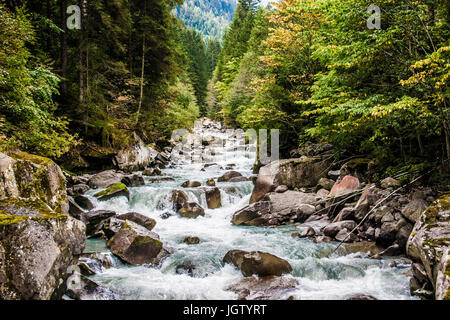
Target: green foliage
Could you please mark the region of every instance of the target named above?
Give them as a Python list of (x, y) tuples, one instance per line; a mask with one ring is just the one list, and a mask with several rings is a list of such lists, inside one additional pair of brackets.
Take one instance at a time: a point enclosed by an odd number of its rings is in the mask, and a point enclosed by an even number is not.
[(67, 120), (53, 115), (57, 107), (52, 97), (58, 94), (59, 78), (44, 65), (33, 63), (27, 45), (34, 41), (34, 31), (27, 16), (20, 10), (14, 14), (4, 7), (0, 5), (0, 40), (2, 44), (0, 51), (0, 116), (4, 121), (0, 129), (4, 137), (1, 148), (19, 148), (51, 157), (58, 157), (69, 150), (76, 142), (76, 138), (67, 132)]
[[(225, 37), (224, 46), (215, 73), (215, 82), (209, 85), (208, 102), (209, 108), (219, 109), (229, 123), (235, 122), (244, 127), (281, 129), (281, 146), (285, 154), (300, 143), (315, 140), (331, 142), (344, 154), (371, 154), (377, 157), (382, 167), (389, 165), (415, 165), (440, 159), (450, 159), (449, 80), (449, 8), (443, 0), (399, 1), (384, 0), (376, 3), (382, 10), (382, 30), (368, 30), (366, 23), (370, 15), (367, 11), (368, 1), (340, 0), (282, 0), (264, 14), (243, 11), (245, 1), (241, 0), (229, 32)], [(245, 38), (244, 32), (249, 24), (252, 31), (250, 39)]]

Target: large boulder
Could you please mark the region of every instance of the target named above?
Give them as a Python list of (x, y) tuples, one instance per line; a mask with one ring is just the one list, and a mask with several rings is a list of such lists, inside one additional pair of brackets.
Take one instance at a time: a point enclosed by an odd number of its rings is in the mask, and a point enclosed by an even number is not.
[(224, 263), (229, 263), (235, 265), (242, 273), (246, 277), (257, 275), (262, 277), (267, 276), (280, 276), (292, 272), (292, 267), (287, 261), (269, 253), (258, 251), (249, 252), (241, 250), (232, 250), (227, 252), (223, 260)]
[(344, 196), (348, 194), (350, 194), (356, 191), (360, 188), (360, 183), (358, 178), (348, 175), (347, 174), (340, 182), (335, 184), (331, 190), (329, 196), (335, 197), (339, 197)]
[(130, 192), (126, 185), (122, 183), (118, 183), (110, 186), (106, 189), (94, 195), (97, 199), (101, 201), (105, 201), (118, 197), (126, 197), (129, 201), (130, 199)]
[(123, 173), (117, 172), (114, 170), (106, 170), (108, 171), (103, 171), (94, 175), (89, 179), (88, 183), (89, 187), (93, 189), (106, 188), (112, 185), (121, 183), (122, 179), (126, 176)]
[(126, 177), (122, 178), (121, 183), (125, 184), (128, 187), (137, 187), (145, 185), (145, 181), (142, 175), (136, 174), (131, 174), (133, 175), (124, 176)]
[(103, 228), (103, 224), (109, 219), (117, 215), (114, 211), (106, 210), (98, 210), (94, 211), (91, 211), (83, 214), (82, 217), (82, 221), (84, 221), (86, 225), (86, 233), (88, 237), (90, 237), (97, 236), (99, 231)]
[(201, 182), (197, 181), (185, 181), (181, 186), (181, 187), (186, 188), (196, 188), (201, 186)]
[(450, 193), (441, 197), (425, 210), (417, 221), (409, 238), (406, 247), (408, 256), (417, 261), (421, 262), (425, 269), (428, 277), (433, 286), (436, 300), (450, 299), (450, 276), (449, 272), (450, 268), (450, 240), (449, 236), (450, 232)]
[(82, 208), (86, 210), (90, 210), (94, 209), (95, 206), (89, 198), (85, 196), (81, 195), (78, 195), (74, 197), (74, 201)]
[(196, 218), (200, 216), (204, 216), (205, 214), (204, 210), (198, 203), (192, 202), (187, 202), (189, 203), (185, 203), (183, 207), (179, 210), (178, 209), (178, 213), (181, 217), (188, 218)]
[(325, 235), (329, 237), (335, 237), (338, 233), (344, 229), (348, 229), (346, 230), (351, 231), (358, 225), (353, 221), (351, 220), (347, 220), (345, 221), (341, 221), (332, 223), (328, 225), (322, 230), (324, 234)]
[(410, 221), (414, 223), (418, 220), (422, 213), (426, 210), (428, 206), (426, 202), (424, 200), (420, 199), (414, 199), (408, 203), (402, 210), (401, 212), (404, 217)]
[(111, 252), (127, 263), (133, 265), (138, 265), (149, 264), (154, 266), (159, 265), (162, 260), (169, 255), (168, 249), (165, 249), (157, 234), (149, 230), (130, 221), (126, 221), (122, 226), (120, 230), (107, 242), (107, 246), (110, 248)]
[(40, 200), (22, 200), (11, 198), (0, 202), (0, 300), (14, 300), (18, 299), (29, 300), (48, 300), (52, 298), (57, 299), (61, 298), (64, 284), (68, 277), (67, 269), (77, 263), (78, 258), (84, 250), (86, 241), (85, 226), (82, 222), (66, 215), (55, 212)]
[(290, 189), (316, 186), (320, 178), (326, 177), (326, 172), (331, 163), (331, 159), (328, 157), (307, 157), (305, 156), (298, 159), (291, 159), (275, 161), (265, 166), (260, 168), (255, 187), (251, 196), (250, 203), (256, 202), (262, 199), (264, 195), (275, 190), (275, 188), (281, 185), (285, 185)]
[(220, 177), (218, 178), (218, 182), (227, 182), (234, 178), (239, 178), (243, 175), (236, 171), (230, 171), (225, 173)]
[(15, 198), (38, 199), (48, 204), (54, 210), (59, 213), (68, 213), (69, 208), (68, 199), (66, 191), (66, 179), (62, 171), (59, 166), (49, 159), (42, 157), (33, 155), (23, 152), (12, 152), (9, 156), (0, 152), (0, 200), (13, 197)]
[(316, 195), (312, 194), (294, 191), (287, 191), (283, 193), (270, 193), (265, 196), (262, 201), (251, 204), (236, 212), (233, 216), (232, 223), (235, 225), (258, 226), (265, 225), (272, 225), (287, 224), (294, 220), (296, 221), (301, 218), (304, 221), (307, 217), (313, 213), (310, 206), (304, 206), (312, 204), (316, 201)]
[(210, 209), (214, 209), (218, 208), (222, 206), (221, 201), (221, 193), (219, 189), (220, 188), (214, 187), (216, 188), (209, 188), (205, 189), (205, 194), (208, 208)]
[(116, 155), (113, 160), (114, 165), (120, 170), (128, 172), (138, 171), (144, 169), (154, 161), (158, 154), (158, 152), (151, 148), (147, 146), (137, 134), (133, 132), (132, 141), (131, 145), (130, 143), (127, 148), (120, 151)]
[(184, 191), (178, 190), (174, 190), (172, 193), (172, 201), (175, 211), (177, 211), (178, 212), (184, 205), (188, 203), (188, 196)]
[(155, 226), (157, 222), (153, 219), (149, 217), (143, 215), (139, 213), (134, 212), (131, 212), (123, 214), (117, 216), (117, 219), (124, 220), (128, 220), (146, 228), (147, 230), (151, 231)]
[(300, 284), (295, 278), (288, 277), (266, 276), (268, 277), (254, 278), (255, 277), (241, 279), (241, 280), (228, 286), (225, 290), (235, 292), (238, 296), (238, 300), (284, 300), (289, 299), (290, 295), (289, 294)]

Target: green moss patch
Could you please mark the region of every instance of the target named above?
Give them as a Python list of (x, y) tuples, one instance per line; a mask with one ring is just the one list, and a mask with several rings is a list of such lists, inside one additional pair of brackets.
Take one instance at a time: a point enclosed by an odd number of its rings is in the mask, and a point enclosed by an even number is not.
[(49, 165), (54, 163), (51, 159), (31, 154), (21, 151), (12, 151), (14, 152), (9, 152), (8, 155), (14, 159), (17, 160), (29, 161), (40, 165)]
[(94, 195), (94, 196), (98, 198), (121, 191), (127, 189), (126, 185), (122, 183), (117, 183), (119, 184), (115, 184), (100, 192)]
[(48, 208), (48, 207), (43, 201), (39, 200), (25, 200), (14, 198), (10, 198), (0, 202), (0, 225), (7, 225), (19, 223), (30, 219), (36, 221), (55, 219), (67, 219), (68, 215), (60, 214)]

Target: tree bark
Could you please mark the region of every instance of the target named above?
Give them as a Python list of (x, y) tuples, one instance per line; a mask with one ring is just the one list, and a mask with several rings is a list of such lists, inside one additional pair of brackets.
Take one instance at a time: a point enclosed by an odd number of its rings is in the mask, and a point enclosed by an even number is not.
[(67, 0), (61, 0), (60, 4), (61, 20), (62, 29), (63, 31), (61, 35), (61, 75), (62, 79), (61, 84), (61, 89), (63, 97), (67, 96), (67, 83), (66, 79), (67, 75), (67, 30), (68, 32), (67, 23), (67, 15), (66, 11), (67, 5)]
[(144, 81), (145, 71), (145, 34), (143, 34), (142, 49), (142, 61), (141, 70), (140, 89), (140, 95), (138, 108), (136, 118), (136, 125), (138, 124), (141, 110), (142, 106), (143, 94)]

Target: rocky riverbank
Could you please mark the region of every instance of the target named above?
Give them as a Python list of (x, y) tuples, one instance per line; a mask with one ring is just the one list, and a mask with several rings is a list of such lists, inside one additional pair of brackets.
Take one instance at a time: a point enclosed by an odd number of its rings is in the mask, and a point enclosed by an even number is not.
[[(219, 164), (211, 161), (223, 152), (223, 130), (219, 124), (203, 118), (201, 134), (193, 131), (184, 137), (183, 143), (174, 141), (171, 147), (159, 152), (147, 146), (136, 136), (134, 145), (111, 157), (114, 169), (77, 176), (65, 173), (51, 160), (18, 152), (0, 155), (0, 299), (59, 299), (63, 297), (75, 299), (115, 299), (115, 294), (90, 278), (119, 263), (160, 269), (168, 257), (177, 253), (177, 249), (167, 245), (164, 238), (154, 231), (157, 221), (144, 212), (118, 212), (99, 208), (99, 204), (112, 201), (133, 202), (132, 190), (147, 185), (175, 183), (174, 177), (161, 172), (166, 168), (174, 168), (197, 156), (201, 149), (198, 161), (204, 163), (200, 171), (208, 178), (185, 181), (167, 193), (162, 207), (167, 208), (158, 219), (169, 219), (175, 214), (179, 219), (198, 220), (227, 204), (229, 196), (237, 193), (236, 185), (253, 183), (254, 187), (248, 205), (235, 211), (230, 221), (234, 226), (279, 228), (286, 225), (297, 228), (290, 241), (301, 244), (300, 239), (309, 239), (316, 243), (343, 243), (338, 251), (347, 253), (364, 252), (374, 260), (389, 256), (405, 256), (411, 259), (411, 292), (426, 299), (449, 299), (449, 271), (450, 195), (416, 184), (402, 186), (400, 181), (390, 176), (377, 182), (373, 177), (375, 163), (370, 159), (356, 158), (337, 165), (333, 160), (333, 147), (329, 145), (315, 145), (292, 152), (295, 158), (276, 161), (260, 168), (258, 175), (243, 175), (234, 163)], [(260, 251), (228, 250), (220, 263), (238, 268), (244, 278), (226, 288), (240, 299), (284, 299), (300, 283), (289, 275), (293, 269), (291, 263), (269, 252)], [(110, 254), (85, 252), (86, 239), (104, 239)], [(196, 262), (186, 261), (176, 267), (176, 273), (196, 277)], [(180, 235), (185, 246), (199, 246), (203, 241), (200, 237)], [(242, 134), (235, 130), (227, 137), (240, 145)], [(218, 176), (208, 176), (209, 172), (223, 172)], [(199, 194), (201, 198), (193, 198), (192, 193)], [(372, 298), (361, 294), (360, 299)], [(75, 278), (76, 285), (69, 284)]]

